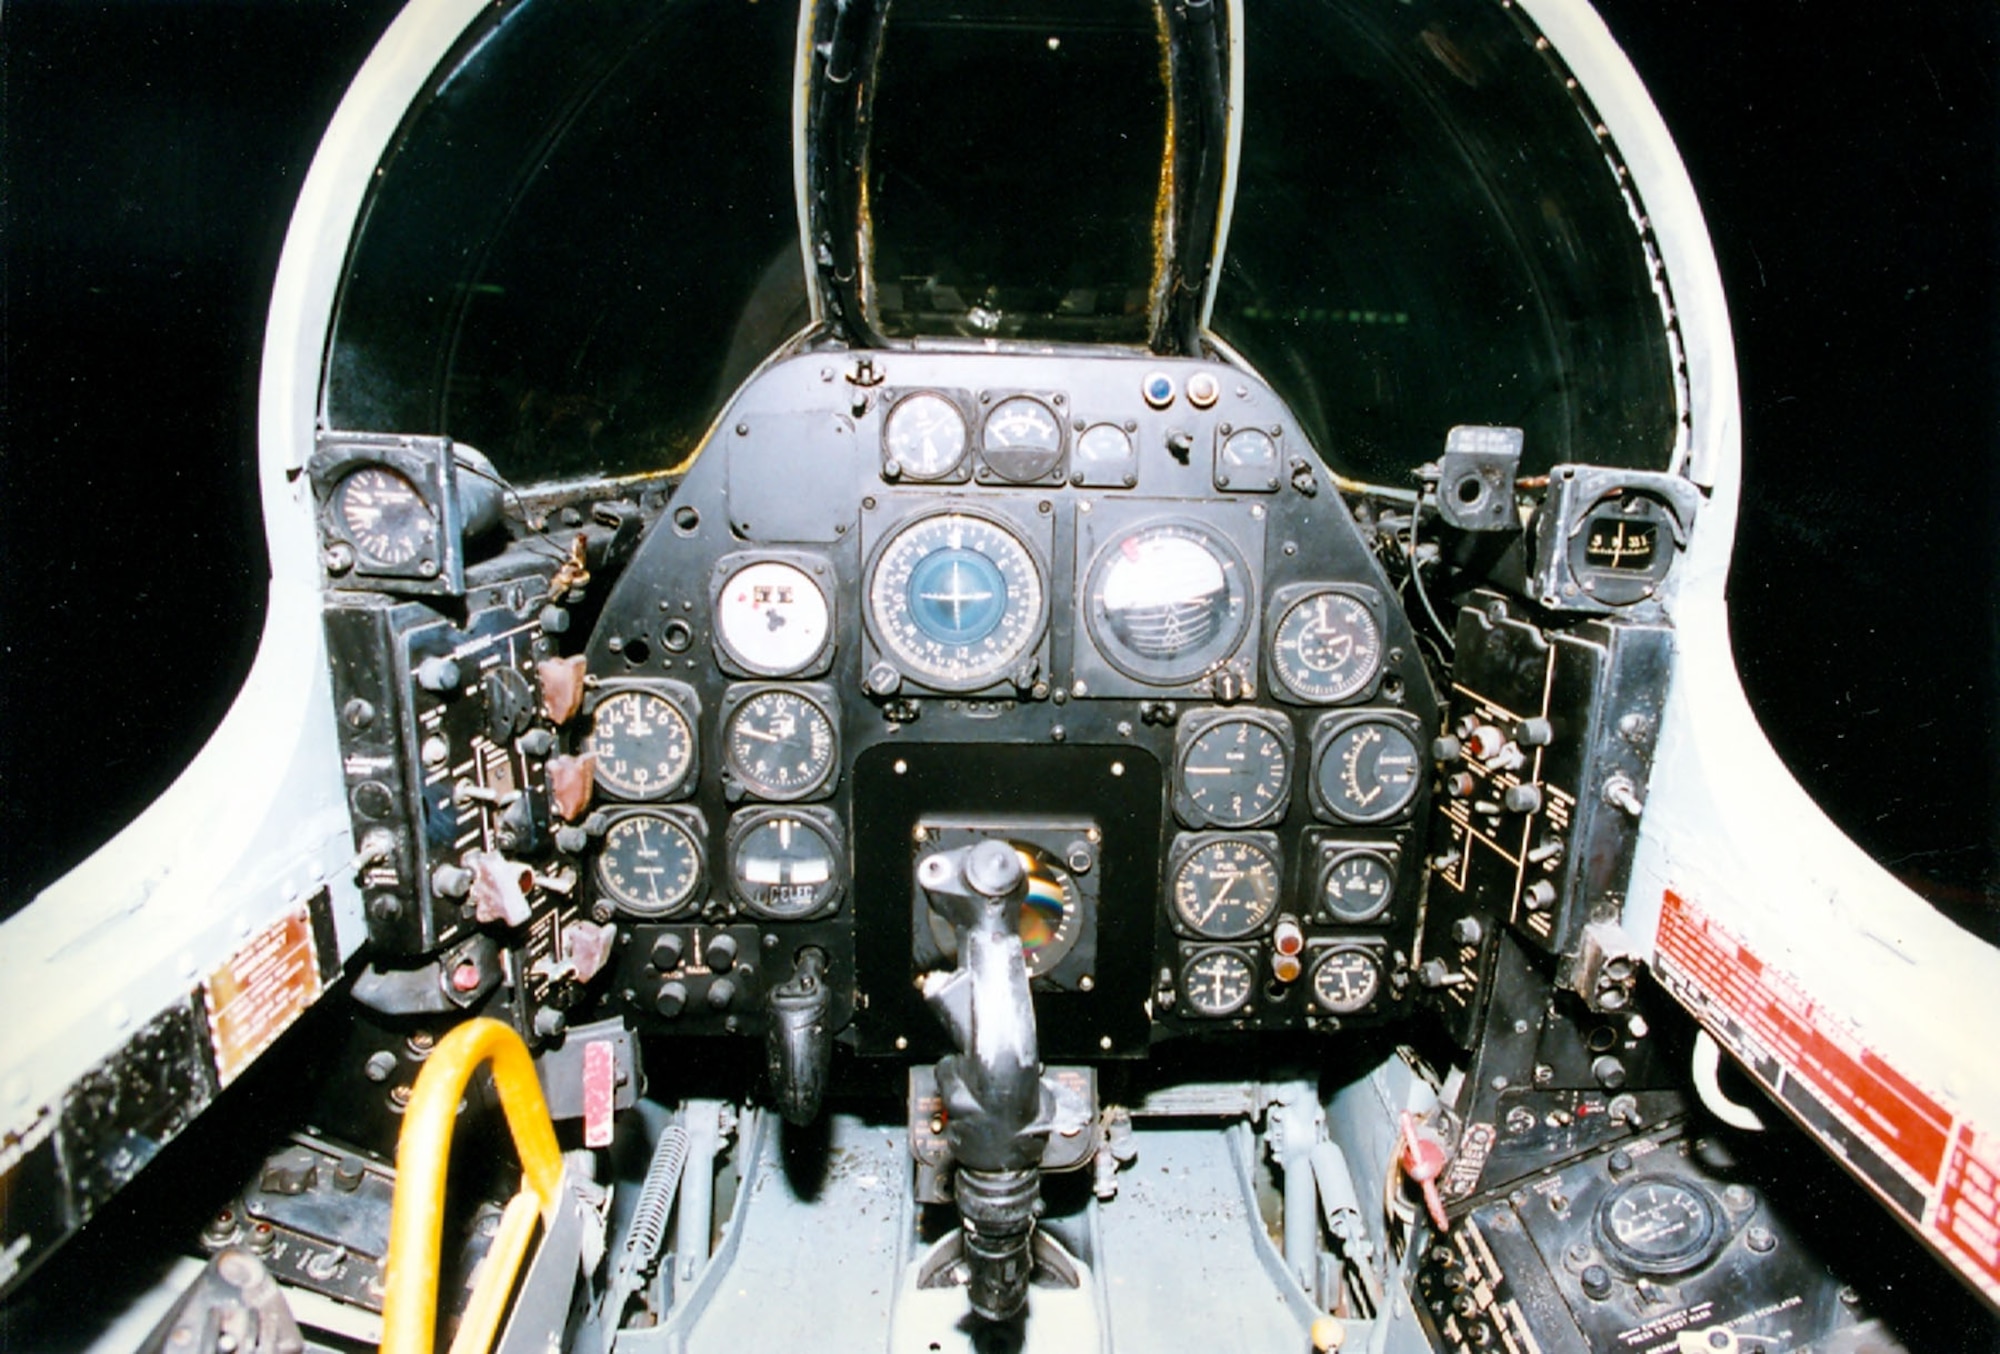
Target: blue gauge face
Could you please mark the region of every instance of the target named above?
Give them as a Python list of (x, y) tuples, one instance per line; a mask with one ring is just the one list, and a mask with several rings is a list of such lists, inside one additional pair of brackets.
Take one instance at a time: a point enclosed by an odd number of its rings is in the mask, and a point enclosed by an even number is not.
[(871, 629), (885, 656), (908, 677), (940, 691), (971, 691), (991, 685), (1012, 673), (1039, 641), (1045, 621), (1046, 595), (1042, 569), (1016, 532), (995, 519), (967, 512), (938, 512), (900, 527), (878, 552), (868, 578), (868, 613)]
[(1000, 568), (987, 556), (963, 547), (941, 549), (922, 557), (911, 569), (906, 591), (909, 613), (918, 628), (930, 638), (947, 645), (970, 645), (990, 635), (1007, 611), (1008, 587)]

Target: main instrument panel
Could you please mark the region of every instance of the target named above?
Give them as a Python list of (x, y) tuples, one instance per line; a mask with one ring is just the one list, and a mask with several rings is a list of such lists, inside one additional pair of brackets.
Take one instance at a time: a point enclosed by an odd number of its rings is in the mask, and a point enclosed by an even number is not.
[(606, 601), (585, 653), (586, 692), (568, 749), (589, 771), (589, 798), (571, 806), (595, 913), (618, 927), (613, 1000), (652, 1032), (757, 1033), (765, 1019), (757, 998), (814, 950), (831, 978), (835, 1018), (865, 1053), (929, 1052), (940, 1039), (912, 980), (951, 955), (913, 879), (920, 853), (984, 835), (1012, 843), (1033, 880), (1021, 928), (1050, 1057), (1134, 1056), (1159, 1037), (1209, 1029), (1336, 1028), (1398, 1012), (1411, 986), (1421, 872), (1417, 837), (1437, 702), (1391, 588), (1290, 414), (1266, 386), (1219, 364), (1145, 357), (917, 353), (804, 355), (773, 365), (742, 391)]

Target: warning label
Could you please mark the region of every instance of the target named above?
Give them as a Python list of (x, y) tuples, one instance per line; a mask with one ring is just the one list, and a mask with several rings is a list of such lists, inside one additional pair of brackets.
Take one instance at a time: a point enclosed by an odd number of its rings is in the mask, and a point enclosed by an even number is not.
[(1702, 909), (1668, 889), (1658, 927), (1656, 968), (1662, 981), (1745, 1066), (1870, 1187), (1916, 1226), (1988, 1296), (2000, 1301), (2000, 1221), (1996, 1221), (1996, 1193), (2000, 1189), (2000, 1145), (1951, 1112), (1869, 1048), (1837, 1014), (1816, 1001), (1787, 975), (1772, 968)]
[(210, 975), (202, 990), (220, 1086), (227, 1086), (261, 1054), (320, 994), (320, 978), (309, 911), (304, 906), (260, 932)]

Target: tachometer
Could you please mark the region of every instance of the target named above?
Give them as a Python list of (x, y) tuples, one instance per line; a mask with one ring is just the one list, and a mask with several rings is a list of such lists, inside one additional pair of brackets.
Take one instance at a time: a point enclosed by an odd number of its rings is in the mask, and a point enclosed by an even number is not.
[(959, 510), (924, 516), (898, 529), (878, 552), (868, 578), (869, 622), (879, 646), (906, 674), (928, 686), (945, 691), (973, 691), (1005, 678), (1035, 648), (1045, 624), (1046, 594), (1042, 570), (1026, 543), (1010, 528), (993, 518)]
[(1169, 885), (1175, 914), (1189, 931), (1208, 939), (1235, 940), (1256, 933), (1273, 917), (1280, 895), (1280, 870), (1275, 843), (1253, 835), (1189, 839), (1193, 844), (1175, 868)]
[(1290, 726), (1281, 718), (1255, 713), (1223, 715), (1191, 714), (1183, 719), (1176, 761), (1176, 810), (1190, 826), (1253, 827), (1281, 818), (1290, 798), (1292, 756)]
[(1418, 790), (1424, 765), (1413, 736), (1404, 726), (1386, 719), (1365, 717), (1323, 726), (1316, 735), (1312, 786), (1316, 808), (1328, 818), (1353, 823), (1378, 823), (1394, 817), (1407, 809)]
[(939, 393), (925, 391), (907, 396), (895, 403), (884, 424), (884, 473), (893, 479), (936, 480), (946, 478), (959, 468), (967, 450), (968, 428), (958, 405)]
[(1099, 550), (1090, 567), (1086, 591), (1086, 618), (1091, 637), (1105, 660), (1127, 676), (1152, 685), (1171, 686), (1192, 681), (1231, 655), (1241, 642), (1251, 616), (1253, 582), (1240, 553), (1220, 534), (1192, 520), (1143, 524), (1117, 535)]
[(613, 815), (606, 827), (594, 869), (599, 891), (625, 913), (647, 919), (665, 919), (681, 914), (698, 900), (704, 873), (699, 819), (670, 811), (636, 810)]
[(810, 797), (827, 783), (837, 763), (837, 743), (834, 722), (824, 703), (797, 689), (772, 687), (748, 695), (726, 715), (723, 738), (727, 769), (752, 797), (774, 800), (792, 800)]
[(1302, 701), (1329, 703), (1345, 700), (1366, 690), (1379, 671), (1383, 655), (1381, 626), (1363, 600), (1345, 591), (1319, 588), (1289, 602), (1274, 628), (1270, 657), (1272, 672), (1284, 688)]
[(663, 684), (608, 685), (595, 708), (592, 730), (586, 742), (586, 751), (595, 757), (595, 780), (609, 791), (626, 799), (654, 800), (674, 797), (689, 781), (695, 765), (695, 745), (691, 725), (680, 704), (668, 695)]

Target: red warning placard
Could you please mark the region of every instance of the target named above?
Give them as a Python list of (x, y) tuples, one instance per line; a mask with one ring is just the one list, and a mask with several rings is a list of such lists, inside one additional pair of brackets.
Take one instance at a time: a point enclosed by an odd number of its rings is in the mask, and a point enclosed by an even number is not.
[(2000, 1186), (2000, 1146), (1897, 1070), (1857, 1036), (1837, 1012), (1822, 1004), (1788, 975), (1772, 967), (1699, 906), (1668, 889), (1657, 933), (1655, 968), (1664, 983), (1744, 1065), (1863, 1181), (1923, 1234), (1990, 1299), (2000, 1303), (2000, 1224), (1996, 1224), (1996, 1192)]

